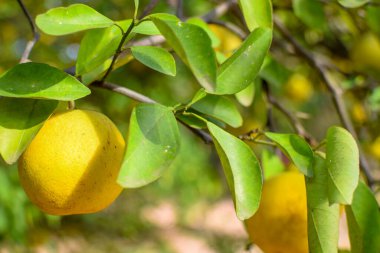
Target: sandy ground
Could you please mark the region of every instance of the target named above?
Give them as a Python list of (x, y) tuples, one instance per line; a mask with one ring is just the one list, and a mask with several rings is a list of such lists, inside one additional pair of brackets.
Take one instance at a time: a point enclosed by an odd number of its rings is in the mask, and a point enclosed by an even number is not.
[[(139, 236), (124, 236), (113, 233), (94, 231), (81, 232), (81, 226), (72, 224), (63, 227), (57, 231), (36, 230), (32, 233), (34, 240), (27, 245), (0, 244), (0, 253), (50, 253), (54, 252), (61, 253), (82, 253), (119, 252), (148, 253), (152, 252), (173, 253), (218, 253), (222, 252), (253, 253), (263, 253), (260, 249), (255, 246), (248, 247), (248, 239), (242, 223), (237, 219), (231, 200), (222, 200), (210, 206), (201, 203), (193, 207), (184, 218), (179, 216), (175, 205), (169, 201), (162, 202), (157, 205), (145, 207), (141, 213), (142, 218), (151, 224), (150, 234)], [(339, 247), (349, 249), (349, 242), (344, 214), (341, 218)]]

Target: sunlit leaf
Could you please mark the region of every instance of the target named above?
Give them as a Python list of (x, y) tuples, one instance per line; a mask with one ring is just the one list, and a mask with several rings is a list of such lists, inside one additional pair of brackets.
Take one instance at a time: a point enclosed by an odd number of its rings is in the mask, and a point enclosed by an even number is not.
[(308, 224), (309, 252), (314, 253), (337, 252), (339, 232), (339, 204), (329, 204), (328, 195), (328, 173), (325, 160), (319, 156), (317, 154), (314, 159), (313, 168), (313, 173), (315, 175), (311, 178), (307, 177), (306, 180), (307, 202), (308, 212)]
[(302, 0), (293, 0), (292, 2), (295, 15), (300, 19), (307, 25), (312, 28), (317, 28), (322, 29), (327, 27), (327, 20), (324, 11), (322, 2), (318, 1)]
[(14, 163), (19, 157), (37, 133), (42, 126), (44, 121), (50, 116), (58, 105), (58, 101), (48, 100), (20, 99), (14, 98), (8, 98), (2, 97), (0, 100), (0, 153), (4, 160), (5, 161), (10, 164)]
[(265, 135), (270, 139), (278, 144), (281, 149), (293, 162), (300, 171), (305, 175), (309, 177), (313, 176), (312, 166), (314, 155), (312, 150), (308, 144), (304, 139), (299, 136), (295, 134), (286, 134), (274, 133), (266, 132)]
[(380, 35), (380, 6), (374, 6), (368, 5), (366, 8), (366, 18), (368, 25), (371, 29), (373, 31)]
[(263, 27), (272, 28), (272, 8), (271, 1), (269, 0), (239, 0), (239, 5), (242, 10), (245, 20), (250, 31), (252, 31), (259, 27)]
[[(82, 75), (82, 82), (86, 85), (87, 85), (96, 80), (97, 80), (103, 76), (109, 67), (113, 59), (109, 58), (100, 65), (91, 71)], [(113, 71), (114, 70), (126, 64), (135, 58), (129, 54), (121, 54), (117, 59), (113, 67)]]
[(371, 1), (369, 0), (338, 0), (339, 3), (343, 6), (349, 8), (356, 8), (368, 3), (369, 2)]
[(133, 28), (132, 32), (135, 33), (146, 35), (159, 35), (161, 34), (159, 30), (157, 28), (152, 21), (148, 20), (144, 20), (144, 22), (139, 23)]
[(51, 9), (45, 13), (41, 14), (36, 17), (36, 23), (39, 29), (41, 29), (44, 33), (52, 35), (64, 35), (81, 31), (89, 29), (109, 27), (115, 23), (111, 20), (90, 7), (86, 5), (82, 4), (74, 4), (67, 7), (59, 7)]
[(216, 92), (218, 94), (233, 94), (242, 90), (251, 84), (255, 79), (260, 70), (270, 46), (272, 38), (272, 30), (265, 28), (258, 28), (251, 33), (242, 44), (240, 48), (229, 58), (223, 63), (218, 72)]
[(133, 109), (130, 122), (126, 154), (118, 178), (118, 183), (124, 187), (129, 188), (141, 187), (154, 181), (159, 178), (162, 174), (169, 166), (175, 157), (179, 148), (179, 134), (177, 122), (172, 111), (168, 108), (164, 106), (156, 104), (140, 104)]
[(354, 193), (354, 194), (351, 206), (346, 206), (345, 211), (346, 209), (347, 220), (352, 253), (376, 253), (380, 252), (380, 217), (379, 206), (375, 197), (371, 191), (363, 182), (359, 182), (359, 184)]
[(290, 76), (292, 72), (289, 70), (283, 65), (274, 59), (270, 56), (267, 56), (264, 62), (259, 74), (261, 78), (267, 81), (273, 88), (271, 91), (275, 92), (281, 90), (283, 85), (288, 79)]
[(213, 48), (218, 46), (220, 43), (220, 39), (212, 32), (207, 23), (200, 18), (196, 17), (194, 17), (186, 20), (187, 23), (193, 24), (198, 26), (202, 28), (209, 36), (211, 40)]
[(24, 98), (35, 98), (52, 99), (66, 101), (75, 100), (88, 95), (92, 92), (74, 77), (60, 70), (46, 64), (30, 62), (28, 63), (18, 64), (3, 74), (0, 78), (0, 96)]
[(249, 146), (239, 139), (231, 135), (212, 123), (208, 122), (207, 125), (212, 136), (220, 159), (223, 167), (224, 171), (235, 205), (236, 212), (239, 219), (244, 220), (250, 218), (258, 209), (261, 197), (262, 185), (262, 176), (259, 163), (255, 155)]
[(261, 158), (261, 162), (265, 180), (267, 180), (272, 177), (286, 170), (283, 162), (281, 161), (280, 157), (275, 154), (272, 153), (266, 149), (265, 148), (262, 152)]
[(236, 106), (231, 100), (226, 97), (208, 94), (208, 95), (192, 105), (191, 107), (198, 111), (208, 115), (224, 122), (228, 124), (233, 127), (238, 127), (242, 125), (242, 117), (239, 111)]
[(244, 89), (241, 91), (235, 94), (236, 98), (240, 104), (246, 107), (250, 106), (252, 104), (255, 94), (255, 92), (256, 82), (253, 82)]
[(162, 48), (151, 46), (135, 46), (131, 47), (132, 55), (139, 61), (145, 65), (155, 70), (168, 75), (175, 76), (176, 74), (176, 66), (175, 61), (173, 57), (169, 52)]
[(76, 74), (79, 75), (90, 72), (102, 64), (108, 59), (115, 54), (122, 37), (122, 32), (120, 26), (125, 31), (129, 26), (131, 24), (132, 20), (119, 21), (118, 23), (120, 27), (113, 26), (106, 28), (99, 29), (95, 29), (87, 31), (81, 42), (78, 54), (76, 65)]
[(202, 88), (198, 90), (195, 94), (192, 99), (187, 105), (187, 107), (189, 107), (200, 100), (207, 96), (207, 93), (204, 88)]
[(333, 126), (329, 128), (327, 134), (326, 157), (329, 174), (329, 199), (330, 203), (350, 204), (351, 203), (354, 191), (359, 181), (359, 151), (356, 142), (350, 133), (346, 130), (342, 128)]
[(139, 7), (139, 0), (134, 0), (135, 9), (134, 12), (134, 19), (138, 18), (137, 17), (137, 15)]
[(156, 14), (150, 17), (151, 18), (161, 33), (166, 39), (168, 43), (178, 55), (189, 67), (200, 84), (208, 91), (214, 91), (216, 80), (216, 62), (214, 50), (212, 48), (210, 39), (207, 33), (199, 26), (179, 21), (175, 16)]

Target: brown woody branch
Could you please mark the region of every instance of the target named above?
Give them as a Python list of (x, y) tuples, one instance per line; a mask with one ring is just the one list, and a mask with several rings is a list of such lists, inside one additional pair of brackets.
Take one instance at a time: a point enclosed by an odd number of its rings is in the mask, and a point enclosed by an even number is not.
[(32, 17), (26, 7), (22, 1), (23, 0), (17, 0), (18, 3), (27, 19), (32, 31), (33, 35), (33, 39), (29, 41), (28, 41), (21, 58), (20, 60), (20, 64), (21, 63), (27, 62), (32, 49), (33, 49), (34, 46), (39, 39), (39, 34)]
[[(109, 90), (120, 94), (139, 102), (146, 103), (157, 104), (158, 102), (142, 94), (122, 86), (108, 82), (104, 82), (98, 81), (97, 82), (93, 82), (90, 87), (97, 87)], [(212, 137), (206, 132), (200, 129), (196, 129), (191, 127), (179, 119), (177, 118), (178, 121), (192, 132), (202, 139), (206, 144), (214, 143), (213, 142)]]
[[(330, 75), (329, 70), (326, 65), (322, 63), (310, 52), (305, 48), (294, 38), (290, 32), (282, 23), (278, 18), (274, 17), (274, 24), (278, 30), (286, 40), (291, 43), (298, 54), (308, 61), (310, 65), (314, 67), (321, 77), (330, 93), (336, 110), (342, 124), (352, 135), (358, 141), (358, 137), (352, 122), (347, 112), (347, 110), (342, 97), (343, 92), (339, 85), (338, 87)], [(369, 186), (374, 186), (375, 180), (372, 175), (369, 165), (364, 155), (364, 153), (360, 145), (359, 146), (360, 155), (360, 165), (367, 178)]]

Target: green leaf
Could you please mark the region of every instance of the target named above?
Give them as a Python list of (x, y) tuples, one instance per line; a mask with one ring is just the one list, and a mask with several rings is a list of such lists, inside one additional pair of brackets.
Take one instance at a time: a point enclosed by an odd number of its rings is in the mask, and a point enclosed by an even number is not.
[(346, 206), (345, 208), (346, 212), (352, 253), (376, 253), (380, 252), (380, 217), (379, 206), (374, 195), (368, 187), (362, 182), (360, 182), (354, 193), (353, 200), (351, 206)]
[(169, 166), (176, 156), (179, 146), (179, 135), (178, 126), (174, 115), (170, 109), (164, 106), (156, 104), (140, 104), (133, 109), (130, 122), (126, 154), (118, 178), (118, 183), (124, 187), (129, 188), (141, 187), (154, 181), (159, 178), (164, 171)]
[(149, 20), (144, 20), (144, 21), (139, 23), (133, 28), (132, 32), (135, 33), (146, 35), (161, 35), (160, 31), (157, 28), (153, 22)]
[(329, 204), (328, 195), (328, 173), (325, 160), (319, 156), (317, 154), (314, 159), (313, 168), (313, 173), (315, 175), (311, 178), (306, 177), (307, 206), (308, 210), (308, 230), (309, 252), (314, 253), (337, 252), (338, 248), (339, 226), (339, 204)]
[(46, 100), (20, 99), (0, 97), (0, 153), (6, 163), (10, 164), (14, 163), (19, 157), (37, 133), (42, 126), (44, 121), (50, 116), (58, 105), (58, 101)]
[(200, 27), (207, 33), (211, 40), (212, 46), (214, 48), (220, 45), (220, 39), (212, 32), (207, 23), (200, 18), (196, 17), (194, 17), (186, 20), (186, 23), (188, 23), (199, 26)]
[(260, 27), (272, 28), (272, 8), (271, 1), (269, 0), (239, 0), (239, 5), (243, 13), (245, 20), (250, 31), (252, 31)]
[(299, 136), (295, 134), (284, 134), (265, 132), (265, 136), (278, 144), (281, 149), (293, 162), (296, 166), (305, 176), (312, 177), (313, 175), (312, 165), (314, 157), (313, 151), (305, 140)]
[(168, 75), (175, 76), (176, 74), (176, 66), (175, 61), (172, 55), (164, 49), (162, 48), (151, 46), (135, 46), (131, 47), (132, 55), (139, 61), (145, 65), (157, 71)]
[(187, 104), (187, 107), (189, 107), (200, 100), (207, 96), (207, 93), (204, 88), (200, 88), (202, 89), (199, 89), (193, 97), (191, 101)]
[(139, 0), (134, 0), (135, 9), (134, 12), (134, 19), (138, 18), (137, 17), (137, 15), (139, 7)]
[(121, 40), (122, 36), (122, 32), (119, 28), (127, 29), (133, 20), (125, 20), (117, 23), (121, 27), (113, 26), (106, 28), (99, 29), (95, 29), (87, 31), (81, 42), (79, 50), (78, 55), (76, 66), (76, 74), (79, 75), (90, 72), (103, 63), (109, 58), (114, 55)]
[(212, 48), (210, 39), (207, 33), (203, 29), (196, 25), (182, 22), (169, 15), (161, 15), (152, 15), (151, 18), (161, 33), (166, 39), (168, 43), (178, 55), (189, 67), (200, 84), (208, 91), (214, 91), (216, 80), (216, 62), (214, 50)]
[(239, 111), (236, 106), (231, 100), (226, 97), (208, 94), (208, 95), (192, 105), (191, 107), (198, 111), (210, 116), (214, 118), (222, 121), (228, 124), (233, 127), (238, 127), (242, 125), (243, 121)]
[(327, 19), (324, 12), (323, 5), (322, 3), (318, 1), (302, 0), (293, 0), (293, 7), (295, 15), (308, 26), (314, 29), (316, 28), (319, 29), (323, 29), (327, 27)]
[(46, 64), (30, 62), (17, 65), (6, 72), (0, 77), (0, 96), (23, 98), (35, 98), (50, 99), (66, 101), (75, 100), (88, 95), (92, 92), (74, 77), (60, 70)]
[(380, 7), (376, 6), (372, 6), (370, 5), (366, 7), (366, 18), (368, 26), (372, 29), (371, 30), (375, 32), (379, 35), (380, 35)]
[(199, 129), (203, 129), (207, 127), (204, 119), (200, 119), (201, 116), (197, 115), (198, 114), (192, 113), (187, 112), (185, 113), (176, 115), (176, 116), (179, 120), (183, 122), (187, 125), (193, 128)]
[(359, 181), (359, 151), (355, 140), (349, 132), (342, 128), (333, 126), (329, 128), (327, 134), (326, 155), (328, 171), (329, 171), (329, 197), (330, 203), (351, 204), (353, 193)]
[(338, 0), (339, 3), (343, 6), (349, 8), (356, 8), (366, 4), (371, 1), (369, 0)]
[(74, 33), (80, 31), (97, 28), (101, 28), (108, 27), (114, 24), (112, 20), (99, 13), (95, 10), (88, 6), (83, 4), (74, 4), (67, 7), (59, 7), (51, 9), (45, 13), (41, 14), (36, 17), (36, 24), (44, 33), (52, 35), (64, 35)]
[[(113, 59), (109, 58), (100, 65), (91, 71), (82, 75), (82, 82), (87, 85), (103, 76), (109, 67)], [(121, 54), (117, 59), (115, 64), (114, 65), (113, 70), (115, 70), (120, 67), (126, 64), (135, 58), (129, 54)]]
[(267, 56), (260, 71), (260, 77), (270, 83), (273, 88), (273, 92), (278, 91), (282, 89), (283, 88), (283, 84), (288, 80), (292, 72), (285, 67), (270, 56)]
[(235, 94), (236, 98), (240, 104), (246, 107), (250, 106), (253, 102), (255, 94), (255, 92), (256, 82), (253, 82), (244, 89), (241, 91)]
[(208, 128), (213, 138), (217, 152), (221, 161), (228, 184), (234, 201), (237, 217), (242, 220), (250, 218), (258, 209), (261, 197), (262, 185), (262, 176), (259, 163), (255, 155), (248, 145), (239, 139), (231, 135), (215, 125), (207, 121)]
[(374, 88), (369, 95), (368, 100), (370, 106), (372, 110), (376, 111), (380, 111), (380, 87), (376, 87), (378, 88)]
[(240, 48), (229, 58), (223, 63), (218, 72), (216, 92), (218, 94), (233, 94), (242, 90), (251, 84), (255, 79), (260, 70), (270, 46), (272, 38), (272, 30), (265, 28), (258, 28), (251, 33), (242, 44)]
[(284, 171), (285, 171), (285, 167), (283, 163), (279, 157), (275, 154), (272, 153), (265, 149), (262, 152), (261, 158), (261, 162), (265, 180), (267, 180), (272, 177)]

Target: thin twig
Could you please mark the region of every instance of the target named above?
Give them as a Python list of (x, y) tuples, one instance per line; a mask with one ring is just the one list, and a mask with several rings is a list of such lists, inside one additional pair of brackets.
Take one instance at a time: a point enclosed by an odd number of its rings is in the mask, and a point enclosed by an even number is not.
[(251, 138), (247, 136), (244, 135), (240, 137), (240, 139), (252, 142), (253, 143), (260, 144), (273, 147), (277, 147), (277, 145), (275, 143), (267, 141), (261, 140), (255, 138)]
[(179, 118), (177, 117), (176, 119), (184, 126), (192, 132), (203, 140), (205, 144), (212, 144), (213, 142), (213, 140), (210, 134), (206, 132), (201, 129), (193, 128), (187, 124)]
[(128, 43), (128, 47), (133, 46), (152, 46), (162, 44), (164, 41), (165, 43), (165, 38), (163, 36), (159, 35), (155, 35), (153, 36), (149, 36), (145, 38)]
[[(324, 64), (321, 64), (314, 56), (314, 55), (301, 45), (291, 34), (288, 30), (281, 22), (277, 17), (274, 17), (274, 23), (279, 32), (291, 43), (296, 51), (308, 61), (311, 66), (313, 66), (320, 75), (330, 93), (331, 93), (333, 102), (336, 110), (338, 114), (343, 126), (349, 131), (356, 140), (359, 140), (351, 120), (348, 115), (346, 107), (342, 98), (343, 92), (341, 88), (337, 86), (332, 78), (329, 74), (329, 71)], [(369, 186), (373, 186), (375, 181), (373, 177), (368, 163), (366, 159), (363, 150), (359, 144), (360, 158), (360, 165), (367, 178)]]
[(75, 109), (75, 101), (73, 100), (69, 101), (68, 102), (68, 109), (71, 110)]
[[(98, 82), (93, 82), (90, 87), (97, 87), (109, 90), (120, 94), (139, 102), (155, 104), (159, 102), (154, 100), (135, 91), (134, 91), (122, 86), (108, 82), (104, 82), (96, 81)], [(206, 144), (210, 144), (213, 143), (212, 137), (206, 132), (200, 129), (197, 129), (193, 128), (185, 123), (181, 120), (177, 118), (178, 121), (203, 140)]]
[(184, 5), (183, 0), (177, 0), (177, 4), (176, 13), (177, 17), (181, 20), (185, 20), (184, 15)]
[(143, 11), (143, 12), (138, 18), (139, 20), (144, 18), (146, 16), (150, 14), (156, 6), (158, 4), (159, 0), (151, 0), (149, 4), (147, 5)]
[(243, 40), (247, 37), (247, 33), (241, 29), (241, 28), (234, 24), (230, 22), (223, 21), (217, 20), (212, 20), (208, 23), (216, 24), (220, 26), (222, 26), (226, 28), (235, 34)]
[(291, 125), (297, 134), (305, 138), (310, 144), (314, 145), (317, 143), (316, 142), (312, 137), (305, 129), (301, 123), (296, 116), (295, 116), (287, 109), (274, 97), (270, 91), (270, 90), (269, 86), (265, 80), (263, 82), (264, 91), (265, 89), (266, 93), (266, 94), (268, 102), (275, 108), (281, 112), (288, 120)]
[(113, 57), (112, 60), (112, 61), (104, 76), (102, 77), (101, 82), (104, 82), (105, 80), (112, 71), (113, 69), (113, 67), (118, 57), (122, 51), (122, 47), (125, 41), (131, 32), (133, 28), (135, 25), (135, 20), (132, 20), (132, 21), (126, 32), (124, 34)]
[[(215, 7), (214, 9), (200, 17), (202, 20), (208, 23), (224, 15), (229, 9), (232, 6), (238, 2), (235, 0), (229, 0), (231, 1), (224, 2)], [(154, 35), (139, 40), (128, 43), (128, 46), (142, 46), (157, 45), (161, 44), (165, 42), (165, 38), (163, 36), (159, 35)]]
[[(267, 116), (268, 114), (267, 119), (266, 126), (269, 130), (270, 131), (274, 132), (276, 131), (275, 127), (276, 128), (274, 119), (273, 114), (273, 106), (270, 102), (266, 104)], [(269, 97), (271, 93), (269, 85), (264, 79), (262, 82), (262, 87), (264, 91), (268, 101), (270, 100)]]
[(156, 103), (158, 102), (154, 100), (137, 92), (136, 92), (125, 87), (121, 86), (108, 82), (103, 82), (99, 81), (91, 84), (91, 86), (107, 89), (123, 95), (128, 97), (136, 101), (146, 103)]
[(20, 63), (23, 63), (27, 61), (31, 52), (31, 51), (36, 43), (39, 39), (39, 34), (32, 18), (29, 12), (22, 1), (23, 0), (17, 0), (18, 3), (27, 19), (31, 27), (31, 28), (33, 35), (33, 39), (29, 41), (28, 42), (27, 44), (20, 60)]
[(214, 8), (214, 9), (202, 16), (201, 17), (205, 22), (209, 22), (214, 19), (224, 15), (230, 8), (232, 6), (236, 4), (237, 4), (237, 0), (230, 0), (225, 2), (224, 2)]

